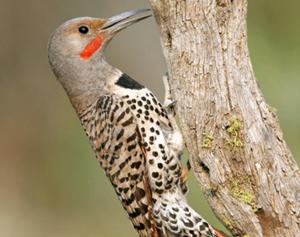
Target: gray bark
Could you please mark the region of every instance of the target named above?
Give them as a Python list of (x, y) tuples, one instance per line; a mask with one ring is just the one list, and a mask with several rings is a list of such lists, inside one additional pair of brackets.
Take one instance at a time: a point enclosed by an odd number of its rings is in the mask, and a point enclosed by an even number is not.
[(300, 222), (300, 173), (296, 163), (284, 140), (275, 112), (265, 101), (257, 84), (250, 60), (247, 43), (246, 24), (247, 0), (150, 0), (160, 31), (163, 51), (168, 67), (172, 97), (178, 102), (176, 110), (190, 157), (190, 161), (194, 172), (205, 193), (210, 205), (217, 216), (235, 236), (264, 237), (294, 237), (299, 236)]

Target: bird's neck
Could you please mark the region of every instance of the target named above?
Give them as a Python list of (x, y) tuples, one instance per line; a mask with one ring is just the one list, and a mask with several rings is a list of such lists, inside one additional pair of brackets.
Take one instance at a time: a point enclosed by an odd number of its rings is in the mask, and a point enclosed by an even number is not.
[(115, 83), (122, 74), (120, 70), (108, 64), (102, 57), (101, 61), (93, 62), (92, 60), (90, 63), (91, 67), (84, 67), (76, 76), (82, 79), (76, 80), (77, 82), (71, 90), (66, 89), (69, 96), (71, 102), (77, 113), (80, 114), (86, 110), (90, 106), (96, 102), (99, 98), (101, 96), (112, 93), (112, 88), (114, 87)]

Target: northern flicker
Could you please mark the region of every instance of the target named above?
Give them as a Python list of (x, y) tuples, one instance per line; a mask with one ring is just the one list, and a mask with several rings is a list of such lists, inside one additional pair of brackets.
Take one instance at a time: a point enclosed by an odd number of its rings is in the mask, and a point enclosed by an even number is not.
[[(187, 204), (185, 196), (186, 188), (182, 178), (183, 168), (179, 158), (184, 147), (181, 134), (172, 115), (168, 111), (168, 107), (162, 106), (152, 92), (119, 70), (106, 62), (104, 54), (105, 48), (116, 33), (129, 26), (150, 16), (149, 11), (144, 9), (129, 11), (107, 19), (84, 17), (72, 19), (59, 26), (50, 39), (48, 49), (49, 61), (54, 73), (66, 92), (79, 118), (99, 162), (113, 186), (134, 227), (141, 237), (186, 236), (216, 237), (222, 235), (216, 231), (198, 214)], [(166, 104), (172, 104), (167, 94)]]

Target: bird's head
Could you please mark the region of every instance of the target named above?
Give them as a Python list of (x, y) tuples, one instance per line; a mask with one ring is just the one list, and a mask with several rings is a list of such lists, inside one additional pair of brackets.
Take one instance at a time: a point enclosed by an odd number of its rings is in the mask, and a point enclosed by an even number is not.
[[(140, 9), (125, 12), (107, 19), (83, 17), (72, 19), (64, 23), (55, 30), (50, 39), (48, 47), (48, 55), (50, 64), (56, 76), (66, 90), (68, 94), (80, 93), (79, 89), (88, 86), (93, 83), (88, 77), (95, 73), (101, 73), (102, 70), (100, 61), (103, 59), (103, 52), (109, 42), (115, 34), (125, 28), (150, 16), (149, 9)], [(103, 70), (106, 70), (103, 65)]]

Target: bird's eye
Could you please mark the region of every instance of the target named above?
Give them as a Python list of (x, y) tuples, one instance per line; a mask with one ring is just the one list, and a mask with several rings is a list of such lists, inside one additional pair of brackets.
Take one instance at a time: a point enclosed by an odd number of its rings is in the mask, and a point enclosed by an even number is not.
[(78, 30), (81, 34), (87, 34), (89, 32), (89, 28), (86, 26), (80, 26)]

